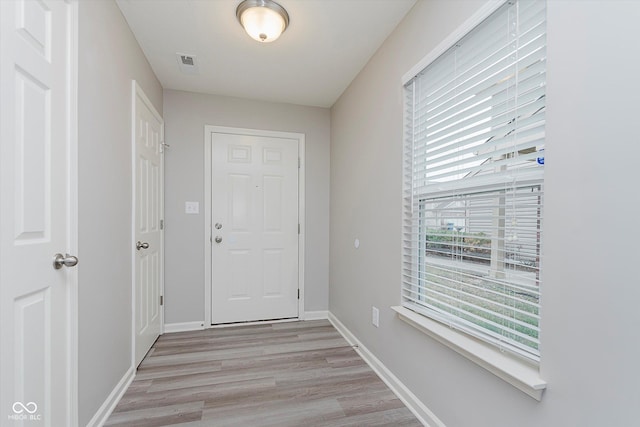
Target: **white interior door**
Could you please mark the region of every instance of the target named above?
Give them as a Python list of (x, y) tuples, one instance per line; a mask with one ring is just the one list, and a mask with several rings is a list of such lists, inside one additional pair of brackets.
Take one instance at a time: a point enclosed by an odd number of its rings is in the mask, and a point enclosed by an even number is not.
[(213, 132), (212, 137), (212, 199), (212, 324), (275, 319), (298, 317), (298, 141), (294, 139)]
[(134, 333), (134, 363), (138, 366), (161, 332), (162, 322), (161, 297), (162, 293), (163, 267), (163, 122), (161, 117), (139, 87), (133, 82), (134, 110), (134, 157), (135, 161), (134, 206), (134, 259)]
[[(71, 200), (75, 200), (70, 163), (75, 147), (71, 139), (73, 126), (71, 112), (75, 103), (72, 97), (71, 40), (70, 4), (62, 1), (0, 1), (0, 124), (1, 132), (0, 159), (0, 378), (0, 425), (25, 425), (69, 426), (75, 423), (71, 408), (71, 317), (75, 307), (71, 305), (74, 257), (66, 254), (72, 251), (75, 226)], [(54, 269), (54, 254), (60, 253), (59, 262)]]

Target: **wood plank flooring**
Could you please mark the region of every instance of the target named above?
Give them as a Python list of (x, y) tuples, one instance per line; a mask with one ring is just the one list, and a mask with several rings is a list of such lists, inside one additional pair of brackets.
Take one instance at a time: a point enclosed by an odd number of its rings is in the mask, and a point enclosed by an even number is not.
[(243, 326), (192, 332), (166, 334), (160, 337), (139, 367), (136, 377), (104, 426), (150, 427), (161, 426), (200, 427), (249, 427), (384, 426), (418, 426), (422, 425), (348, 344), (329, 322), (325, 320)]

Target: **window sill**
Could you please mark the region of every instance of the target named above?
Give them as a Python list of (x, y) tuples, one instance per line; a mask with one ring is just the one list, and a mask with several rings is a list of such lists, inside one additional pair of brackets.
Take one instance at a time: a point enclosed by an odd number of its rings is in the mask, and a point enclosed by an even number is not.
[(541, 400), (543, 391), (548, 384), (540, 378), (538, 369), (503, 352), (498, 349), (457, 331), (441, 323), (421, 315), (401, 306), (395, 306), (391, 307), (398, 315), (400, 319), (448, 347), (512, 385), (537, 400)]

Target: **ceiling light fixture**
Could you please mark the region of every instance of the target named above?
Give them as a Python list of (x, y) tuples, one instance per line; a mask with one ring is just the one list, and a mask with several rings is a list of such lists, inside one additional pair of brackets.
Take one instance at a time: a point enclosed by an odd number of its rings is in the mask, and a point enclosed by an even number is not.
[(274, 41), (285, 31), (289, 24), (289, 16), (286, 10), (277, 3), (271, 0), (244, 0), (238, 6), (236, 10), (236, 15), (239, 21), (249, 36), (258, 41), (266, 43)]

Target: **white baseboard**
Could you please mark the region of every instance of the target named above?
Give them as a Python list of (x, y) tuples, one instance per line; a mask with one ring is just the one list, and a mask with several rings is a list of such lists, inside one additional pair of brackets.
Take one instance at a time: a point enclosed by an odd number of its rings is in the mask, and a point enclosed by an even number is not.
[[(165, 323), (163, 333), (185, 332), (190, 331), (205, 330), (204, 322), (200, 321), (195, 321), (193, 322), (171, 323)], [(324, 320), (328, 319), (328, 311), (308, 311), (303, 313), (299, 318), (299, 320)], [(266, 322), (243, 322), (242, 325), (260, 324)], [(228, 327), (237, 326), (237, 324), (228, 324), (223, 325), (216, 325), (216, 327)], [(298, 319), (286, 319), (281, 322), (294, 321)], [(269, 321), (265, 323), (277, 323), (273, 321)]]
[(300, 320), (310, 321), (311, 320), (324, 320), (328, 319), (328, 316), (329, 312), (325, 310), (326, 311), (308, 311), (304, 312), (302, 316), (301, 315)]
[(109, 417), (135, 377), (135, 369), (131, 366), (127, 371), (92, 418), (87, 425), (87, 427), (102, 427)]
[(164, 325), (164, 333), (182, 332), (189, 331), (203, 330), (205, 329), (203, 321), (195, 321), (193, 322), (169, 323)]
[(416, 417), (421, 422), (428, 427), (446, 427), (444, 423), (430, 410), (378, 359), (369, 350), (330, 312), (328, 312), (328, 319), (343, 336), (348, 343), (353, 346), (358, 346), (354, 349), (372, 369), (383, 381), (409, 409)]

